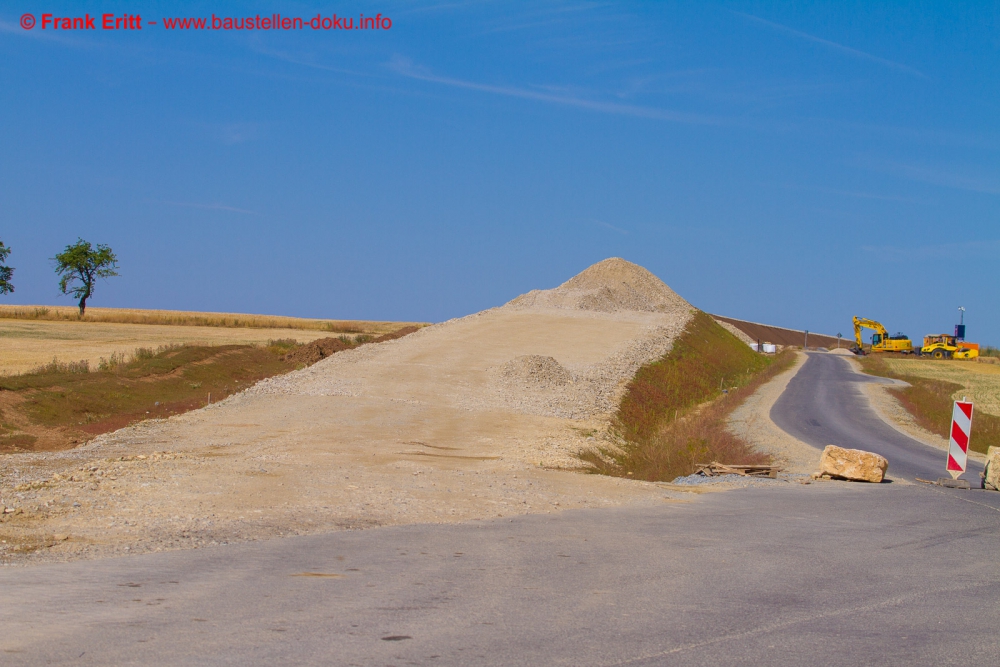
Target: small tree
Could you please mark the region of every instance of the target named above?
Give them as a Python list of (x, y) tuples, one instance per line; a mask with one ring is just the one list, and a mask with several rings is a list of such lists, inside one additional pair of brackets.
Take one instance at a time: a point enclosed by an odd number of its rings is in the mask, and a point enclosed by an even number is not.
[[(68, 245), (64, 251), (53, 258), (57, 265), (55, 270), (61, 277), (59, 284), (60, 291), (64, 294), (70, 294), (78, 300), (80, 317), (84, 316), (87, 300), (93, 295), (96, 279), (120, 275), (115, 271), (118, 267), (117, 258), (109, 246), (98, 244), (95, 250), (89, 242), (79, 238), (75, 244)], [(72, 286), (78, 280), (80, 285)]]
[(11, 282), (14, 269), (5, 265), (6, 260), (11, 251), (10, 247), (6, 247), (0, 240), (0, 294), (14, 293), (14, 287)]

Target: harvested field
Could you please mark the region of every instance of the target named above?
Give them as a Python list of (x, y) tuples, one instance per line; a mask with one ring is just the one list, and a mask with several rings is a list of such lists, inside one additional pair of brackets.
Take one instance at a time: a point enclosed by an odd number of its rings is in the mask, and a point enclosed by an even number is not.
[[(0, 319), (0, 374), (14, 374), (27, 372), (57, 359), (62, 362), (87, 361), (90, 366), (96, 368), (101, 358), (109, 359), (113, 355), (129, 356), (138, 348), (158, 348), (165, 345), (264, 345), (270, 340), (289, 339), (303, 343), (330, 336), (329, 332), (319, 330), (278, 328), (244, 328), (174, 325), (124, 324), (90, 322)], [(404, 326), (399, 324), (389, 330)], [(377, 330), (374, 334), (385, 333)]]
[(646, 270), (618, 258), (596, 264), (555, 290), (532, 292), (502, 307), (422, 329), (406, 337), (336, 353), (310, 367), (265, 381), (214, 406), (169, 419), (147, 422), (100, 437), (82, 448), (53, 455), (14, 455), (0, 459), (1, 501), (22, 509), (0, 526), (0, 535), (10, 544), (35, 544), (46, 535), (65, 533), (73, 537), (41, 550), (37, 557), (61, 558), (165, 549), (349, 527), (461, 520), (620, 503), (663, 501), (664, 492), (655, 485), (563, 471), (581, 468), (577, 453), (607, 437), (609, 422), (631, 378), (641, 366), (666, 354), (696, 311)]
[[(909, 383), (910, 387), (886, 389), (912, 417), (915, 427), (922, 429), (946, 442), (950, 432), (954, 399), (971, 390), (958, 383), (941, 378), (945, 376), (969, 382), (970, 386), (979, 386), (981, 394), (990, 394), (991, 390), (982, 391), (983, 381), (977, 381), (979, 377), (993, 375), (975, 373), (970, 369), (978, 365), (971, 362), (891, 359), (881, 355), (870, 355), (857, 361), (864, 372), (874, 375), (899, 379)], [(973, 429), (969, 445), (971, 451), (986, 453), (991, 445), (1000, 447), (1000, 417), (977, 405), (973, 418)], [(959, 368), (951, 368), (956, 365), (969, 366), (964, 372)], [(991, 365), (983, 365), (983, 369), (993, 369)], [(906, 365), (897, 366), (900, 361)], [(900, 372), (897, 367), (907, 372)]]
[(976, 410), (1000, 417), (1000, 366), (987, 363), (968, 361), (894, 358), (886, 358), (885, 362), (894, 373), (950, 382), (960, 386), (951, 396), (952, 400), (966, 396), (975, 403)]
[(411, 323), (373, 321), (331, 320), (248, 314), (91, 307), (87, 309), (84, 317), (80, 319), (77, 307), (57, 306), (32, 306), (0, 305), (0, 319), (43, 321), (133, 324), (237, 328), (316, 330), (331, 333), (359, 333), (384, 334)]

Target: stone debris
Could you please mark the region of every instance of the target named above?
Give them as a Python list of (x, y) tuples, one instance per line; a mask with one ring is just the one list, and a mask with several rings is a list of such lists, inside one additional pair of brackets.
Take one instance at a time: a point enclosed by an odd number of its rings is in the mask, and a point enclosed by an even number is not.
[(995, 490), (1000, 490), (1000, 447), (990, 446), (987, 453), (983, 481), (983, 488)]
[(495, 374), (499, 380), (508, 383), (515, 388), (528, 386), (546, 389), (569, 384), (573, 382), (573, 377), (562, 365), (551, 356), (526, 355), (517, 357), (497, 368)]
[(815, 478), (826, 476), (836, 479), (841, 479), (879, 483), (883, 481), (888, 467), (888, 460), (877, 454), (861, 450), (844, 448), (833, 445), (828, 445), (823, 450), (820, 461), (820, 470), (814, 474)]

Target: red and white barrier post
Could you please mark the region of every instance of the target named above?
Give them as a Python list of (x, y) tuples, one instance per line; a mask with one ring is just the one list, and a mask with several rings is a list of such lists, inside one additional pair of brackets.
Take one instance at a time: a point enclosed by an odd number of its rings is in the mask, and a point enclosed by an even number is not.
[(954, 403), (952, 424), (950, 434), (950, 442), (946, 469), (956, 481), (959, 476), (965, 472), (967, 464), (967, 454), (970, 437), (973, 409), (973, 403), (962, 400)]

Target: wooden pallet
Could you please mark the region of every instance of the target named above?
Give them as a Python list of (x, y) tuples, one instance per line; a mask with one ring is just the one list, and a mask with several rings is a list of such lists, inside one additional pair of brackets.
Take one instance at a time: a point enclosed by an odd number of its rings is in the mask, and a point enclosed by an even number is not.
[(756, 465), (735, 465), (723, 464), (716, 462), (705, 464), (696, 464), (696, 474), (700, 473), (710, 477), (715, 476), (731, 474), (754, 477), (759, 477), (776, 478), (777, 474), (781, 469), (779, 466)]

